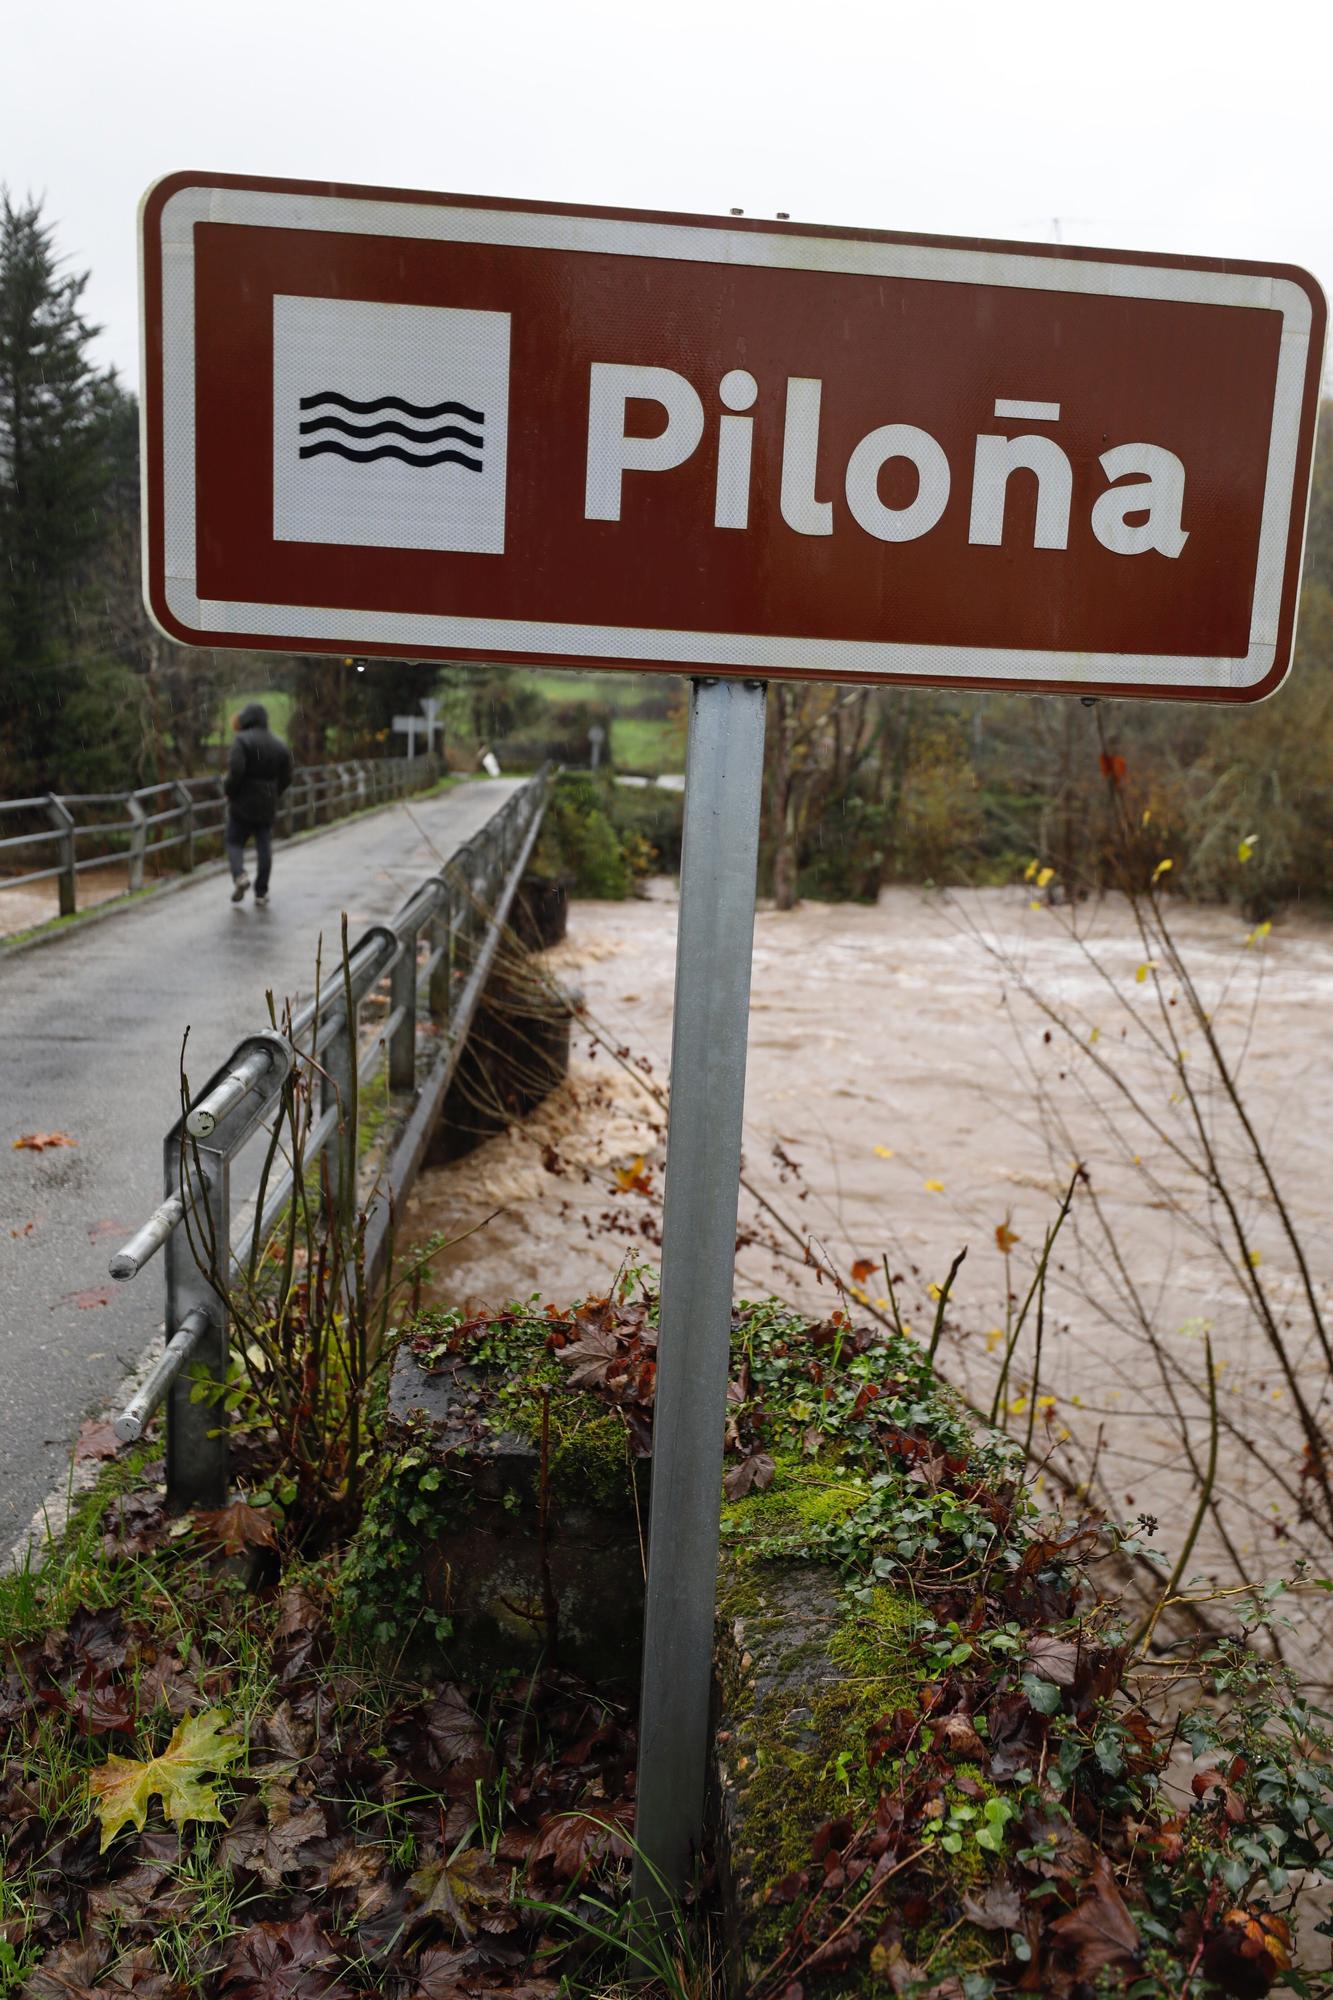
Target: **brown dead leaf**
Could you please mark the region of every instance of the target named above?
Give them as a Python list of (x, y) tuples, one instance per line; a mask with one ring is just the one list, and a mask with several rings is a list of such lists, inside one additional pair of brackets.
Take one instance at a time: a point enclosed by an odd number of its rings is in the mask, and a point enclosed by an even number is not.
[(931, 1723), (935, 1746), (950, 1757), (972, 1761), (984, 1761), (986, 1750), (973, 1724), (971, 1717), (962, 1713), (954, 1713)]
[(23, 1989), (23, 2000), (98, 2000), (93, 1990), (107, 1948), (101, 1941), (83, 1945), (65, 1945), (46, 1955), (43, 1964), (31, 1973)]
[(245, 1932), (233, 1947), (218, 1988), (230, 2000), (353, 2000), (350, 1990), (338, 1976), (339, 1959), (332, 1942), (309, 1911), (297, 1921), (258, 1923)]
[(969, 1890), (964, 1891), (962, 1899), (963, 1914), (982, 1930), (1012, 1932), (1023, 1928), (1023, 1911), (1019, 1891), (1011, 1882), (1001, 1877), (988, 1884), (981, 1895)]
[(240, 1555), (247, 1548), (276, 1546), (276, 1516), (270, 1508), (254, 1508), (241, 1496), (223, 1508), (201, 1511), (193, 1517), (196, 1531), (207, 1544), (228, 1556)]
[(1091, 1981), (1104, 1967), (1132, 1965), (1139, 1957), (1140, 1942), (1136, 1924), (1120, 1893), (1106, 1857), (1098, 1851), (1094, 1857), (1091, 1877), (1086, 1885), (1087, 1892), (1075, 1909), (1050, 1923), (1049, 1930), (1063, 1948), (1076, 1953), (1078, 1977)]
[(110, 1422), (104, 1419), (88, 1418), (80, 1427), (73, 1454), (75, 1464), (109, 1460), (117, 1455), (121, 1447)]
[(727, 1499), (735, 1501), (752, 1491), (763, 1492), (771, 1485), (775, 1476), (775, 1463), (770, 1453), (759, 1451), (750, 1454), (728, 1473), (724, 1481), (724, 1489)]
[(851, 1267), (851, 1276), (854, 1283), (863, 1284), (878, 1269), (874, 1259), (858, 1258), (853, 1263)]
[(595, 1812), (573, 1812), (556, 1815), (545, 1823), (531, 1852), (531, 1863), (547, 1862), (555, 1876), (567, 1881), (574, 1881), (593, 1863), (611, 1856), (623, 1860), (630, 1859), (634, 1805), (620, 1800)]
[(77, 1146), (78, 1142), (63, 1132), (35, 1132), (22, 1135), (13, 1142), (13, 1150), (24, 1150), (43, 1151), (54, 1148)]

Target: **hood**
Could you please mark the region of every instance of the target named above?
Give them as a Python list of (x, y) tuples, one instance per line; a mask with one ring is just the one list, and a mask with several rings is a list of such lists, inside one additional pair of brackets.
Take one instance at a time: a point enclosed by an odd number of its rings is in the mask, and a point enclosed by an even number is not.
[(267, 728), (268, 724), (267, 709), (260, 703), (248, 703), (241, 711), (238, 720), (238, 727), (242, 729), (259, 728)]

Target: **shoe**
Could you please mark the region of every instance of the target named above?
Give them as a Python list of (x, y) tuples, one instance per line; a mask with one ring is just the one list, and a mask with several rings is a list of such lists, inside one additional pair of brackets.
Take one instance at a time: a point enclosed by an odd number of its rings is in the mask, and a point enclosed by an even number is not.
[(256, 906), (267, 908), (269, 903), (269, 897), (267, 892), (256, 892), (254, 899)]
[(249, 887), (249, 882), (247, 877), (243, 875), (235, 880), (231, 898), (232, 904), (239, 904), (243, 899)]

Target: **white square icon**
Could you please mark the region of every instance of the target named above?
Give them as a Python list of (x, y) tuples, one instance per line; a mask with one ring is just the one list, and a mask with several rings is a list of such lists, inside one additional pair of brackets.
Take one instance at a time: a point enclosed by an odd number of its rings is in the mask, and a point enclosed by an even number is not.
[(274, 539), (285, 541), (500, 554), (504, 544), (510, 332), (510, 314), (491, 311), (280, 295), (274, 298)]

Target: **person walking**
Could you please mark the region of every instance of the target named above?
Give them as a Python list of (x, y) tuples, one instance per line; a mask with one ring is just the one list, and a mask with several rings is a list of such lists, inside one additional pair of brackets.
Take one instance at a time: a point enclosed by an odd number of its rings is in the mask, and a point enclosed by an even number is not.
[(232, 718), (234, 735), (224, 787), (228, 803), (225, 844), (233, 881), (232, 902), (239, 905), (251, 884), (245, 873), (245, 845), (253, 838), (256, 854), (255, 902), (260, 907), (267, 906), (272, 859), (272, 832), (278, 801), (292, 781), (292, 756), (286, 744), (268, 728), (268, 713), (261, 703), (249, 703)]

